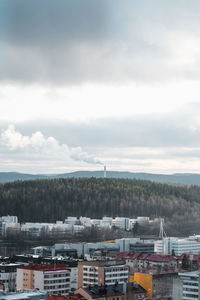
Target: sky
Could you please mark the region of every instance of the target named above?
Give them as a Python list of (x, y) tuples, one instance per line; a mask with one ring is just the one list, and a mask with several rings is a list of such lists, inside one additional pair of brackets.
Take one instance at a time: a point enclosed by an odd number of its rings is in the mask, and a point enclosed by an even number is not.
[(103, 170), (103, 166), (107, 165), (107, 170), (171, 174), (172, 173), (200, 173), (200, 0), (170, 0), (166, 1), (156, 0), (100, 0), (0, 0), (0, 172), (16, 171), (26, 173), (62, 173), (80, 170)]

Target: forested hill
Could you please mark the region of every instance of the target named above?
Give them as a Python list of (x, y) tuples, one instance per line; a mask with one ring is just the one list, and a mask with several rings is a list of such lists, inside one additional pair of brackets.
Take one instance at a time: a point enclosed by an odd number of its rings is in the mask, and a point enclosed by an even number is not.
[[(107, 178), (121, 178), (147, 180), (155, 182), (174, 184), (178, 184), (180, 185), (184, 184), (189, 185), (200, 185), (200, 174), (192, 174), (188, 173), (184, 174), (183, 173), (177, 174), (169, 174), (171, 175), (163, 174), (139, 173), (128, 172), (114, 171), (107, 171)], [(0, 182), (4, 183), (5, 182), (12, 182), (18, 180), (30, 180), (54, 178), (89, 178), (93, 177), (98, 178), (103, 178), (104, 174), (103, 170), (101, 171), (79, 171), (70, 173), (58, 174), (35, 174), (37, 175), (30, 174), (26, 174), (15, 172), (0, 172)]]
[(0, 199), (1, 215), (18, 215), (20, 222), (29, 221), (52, 222), (58, 220), (63, 220), (68, 216), (87, 216), (95, 218), (99, 218), (105, 216), (125, 216), (129, 217), (140, 216), (145, 216), (154, 217), (163, 216), (176, 221), (180, 219), (199, 219), (200, 215), (200, 187), (196, 186), (189, 187), (185, 186), (180, 187), (146, 181), (125, 179), (81, 178), (77, 179), (73, 178), (67, 179), (53, 179), (29, 181), (19, 181), (11, 183), (0, 184)]

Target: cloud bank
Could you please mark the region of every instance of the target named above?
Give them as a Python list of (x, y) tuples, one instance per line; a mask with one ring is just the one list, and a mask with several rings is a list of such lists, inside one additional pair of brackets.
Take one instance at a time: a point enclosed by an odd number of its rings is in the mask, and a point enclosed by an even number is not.
[(156, 82), (183, 79), (199, 78), (200, 54), (200, 25), (199, 14), (200, 4), (198, 0), (190, 1), (181, 0), (169, 1), (152, 0), (148, 1), (143, 0), (137, 1), (128, 0), (125, 2), (117, 0), (103, 0), (99, 1), (89, 0), (61, 0), (57, 1), (51, 0), (20, 0), (16, 1), (10, 0), (1, 0), (0, 7), (0, 48), (1, 56), (5, 58), (0, 69), (0, 82), (6, 82), (33, 83), (71, 85), (90, 82), (117, 83), (136, 81), (137, 82)]

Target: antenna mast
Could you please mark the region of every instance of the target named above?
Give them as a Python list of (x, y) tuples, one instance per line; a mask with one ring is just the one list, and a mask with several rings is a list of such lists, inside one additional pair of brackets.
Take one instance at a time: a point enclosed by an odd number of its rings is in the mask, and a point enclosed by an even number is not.
[(159, 237), (163, 239), (163, 237), (167, 237), (167, 236), (164, 230), (164, 219), (162, 218), (160, 218), (160, 226)]

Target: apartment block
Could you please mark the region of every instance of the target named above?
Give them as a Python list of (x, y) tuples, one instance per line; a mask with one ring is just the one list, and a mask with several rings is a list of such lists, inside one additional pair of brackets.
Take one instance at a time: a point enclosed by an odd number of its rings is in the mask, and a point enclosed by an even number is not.
[(36, 265), (22, 266), (17, 269), (17, 290), (34, 289), (38, 289), (41, 291), (45, 291), (49, 294), (60, 294), (67, 295), (70, 290), (70, 270), (66, 269), (66, 265), (49, 265)]
[(12, 292), (16, 291), (16, 285), (17, 269), (20, 265), (19, 264), (9, 263), (1, 263), (0, 266), (0, 283), (2, 287), (3, 290), (7, 292)]
[(200, 299), (200, 275), (199, 271), (192, 271), (194, 272), (189, 272), (179, 273), (180, 278), (182, 283), (182, 300), (189, 300), (196, 299)]
[(121, 260), (122, 261), (87, 261), (79, 262), (78, 267), (78, 288), (82, 287), (86, 287), (90, 285), (111, 285), (117, 282), (120, 284), (121, 283), (128, 282), (128, 268), (125, 264), (125, 261)]

